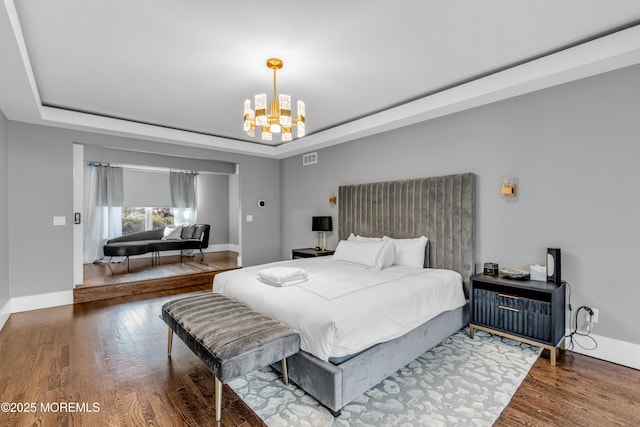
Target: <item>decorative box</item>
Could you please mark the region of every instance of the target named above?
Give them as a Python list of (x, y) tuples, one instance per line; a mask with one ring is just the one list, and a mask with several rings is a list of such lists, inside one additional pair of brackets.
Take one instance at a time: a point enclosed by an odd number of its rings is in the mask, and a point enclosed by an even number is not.
[(530, 265), (530, 280), (539, 281), (547, 281), (546, 269), (546, 265), (532, 264), (534, 265)]
[(488, 263), (484, 263), (484, 273), (485, 275), (494, 276), (498, 276), (499, 274), (498, 264), (497, 263), (493, 263), (487, 262)]

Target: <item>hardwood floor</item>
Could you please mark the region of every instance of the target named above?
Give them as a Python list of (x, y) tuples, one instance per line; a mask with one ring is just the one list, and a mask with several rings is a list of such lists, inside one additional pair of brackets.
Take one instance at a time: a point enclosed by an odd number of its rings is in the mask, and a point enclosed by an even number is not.
[[(0, 426), (70, 426), (74, 425), (99, 426), (121, 425), (126, 426), (152, 425), (159, 426), (199, 426), (216, 425), (213, 396), (213, 376), (197, 357), (179, 340), (174, 340), (172, 357), (168, 358), (166, 352), (167, 327), (159, 317), (161, 305), (185, 289), (176, 289), (157, 293), (151, 300), (147, 294), (12, 314), (0, 334), (0, 390), (3, 402), (34, 403), (39, 411), (24, 413), (0, 412)], [(229, 388), (224, 386), (221, 426), (253, 426), (264, 425)], [(41, 411), (41, 405), (76, 402), (93, 409), (96, 404), (99, 411), (91, 412)], [(211, 284), (188, 289), (197, 292), (209, 292)]]
[(208, 252), (201, 256), (197, 251), (195, 256), (183, 257), (182, 262), (179, 255), (161, 255), (159, 265), (153, 266), (150, 257), (130, 257), (129, 271), (125, 272), (123, 263), (111, 263), (83, 264), (84, 283), (77, 285), (81, 287), (102, 286), (102, 285), (115, 284), (162, 278), (171, 275), (189, 274), (229, 269), (237, 266), (238, 253), (230, 251), (222, 251), (218, 252)]
[(237, 268), (238, 253), (229, 251), (218, 252), (206, 253), (201, 258), (200, 254), (192, 257), (168, 256), (162, 256), (158, 265), (153, 265), (150, 258), (131, 258), (128, 272), (123, 268), (123, 264), (111, 263), (87, 264), (83, 265), (84, 281), (74, 288), (74, 302), (79, 303), (178, 288), (212, 283), (215, 275), (219, 272)]
[[(0, 426), (105, 426), (109, 425), (200, 426), (215, 425), (213, 376), (197, 357), (178, 339), (174, 339), (172, 359), (166, 356), (166, 325), (159, 317), (161, 304), (189, 292), (210, 292), (211, 285), (192, 287), (12, 314), (0, 334), (0, 391), (3, 402), (35, 403), (37, 412), (0, 412)], [(501, 426), (583, 426), (640, 425), (640, 371), (567, 352), (560, 356), (557, 367), (551, 367), (547, 358), (539, 359), (496, 425)], [(265, 426), (226, 385), (223, 394), (222, 427)], [(59, 402), (72, 402), (87, 406), (78, 412), (59, 411)], [(41, 406), (49, 404), (49, 411), (43, 411)]]
[(597, 359), (571, 352), (565, 352), (561, 356), (556, 367), (551, 366), (548, 359), (543, 357), (539, 358), (497, 422), (494, 426), (600, 426), (640, 426), (640, 371)]

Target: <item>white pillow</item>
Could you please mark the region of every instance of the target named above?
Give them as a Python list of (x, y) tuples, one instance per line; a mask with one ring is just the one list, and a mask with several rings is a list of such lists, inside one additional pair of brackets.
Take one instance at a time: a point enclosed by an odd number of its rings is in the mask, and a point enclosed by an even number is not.
[(417, 267), (423, 268), (424, 264), (425, 248), (428, 240), (424, 235), (418, 238), (406, 239), (395, 239), (385, 236), (384, 235), (383, 240), (392, 242), (395, 248), (395, 256), (393, 264), (394, 265)]
[(182, 240), (181, 235), (183, 226), (166, 226), (163, 235), (162, 240)]
[(376, 267), (376, 269), (380, 270), (392, 266), (394, 262), (395, 258), (395, 247), (391, 241), (383, 241), (384, 245), (382, 249), (379, 257), (379, 261)]
[(366, 237), (358, 235), (354, 235), (352, 232), (347, 239), (349, 241), (373, 241), (378, 242), (382, 241), (382, 238), (374, 237)]
[(388, 262), (393, 259), (393, 247), (388, 242), (380, 241), (369, 241), (343, 240), (339, 242), (331, 261), (342, 261), (361, 265), (379, 270), (392, 265)]

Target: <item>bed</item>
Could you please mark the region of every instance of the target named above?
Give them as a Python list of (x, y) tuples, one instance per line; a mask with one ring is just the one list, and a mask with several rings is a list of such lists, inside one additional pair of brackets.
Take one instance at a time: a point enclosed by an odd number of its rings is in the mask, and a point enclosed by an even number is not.
[[(244, 303), (287, 324), (301, 333), (301, 351), (289, 359), (289, 378), (337, 415), (342, 407), (468, 323), (467, 297), (470, 276), (474, 273), (475, 175), (466, 174), (345, 186), (339, 188), (339, 229), (340, 245), (352, 235), (405, 239), (428, 236), (423, 266), (389, 266), (378, 271), (340, 259), (345, 250), (337, 251), (334, 257), (285, 261), (218, 274), (214, 281), (214, 290)], [(257, 273), (282, 266), (298, 268), (308, 273), (309, 279), (294, 286), (278, 287), (260, 283)], [(426, 289), (430, 289), (430, 297), (424, 298)]]

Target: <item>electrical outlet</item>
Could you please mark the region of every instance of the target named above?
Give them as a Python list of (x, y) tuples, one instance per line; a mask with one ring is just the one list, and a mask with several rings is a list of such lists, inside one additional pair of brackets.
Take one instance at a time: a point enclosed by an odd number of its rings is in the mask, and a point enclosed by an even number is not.
[(599, 312), (597, 308), (592, 308), (593, 312), (593, 315), (591, 316), (591, 320), (594, 324), (598, 323), (599, 317)]

